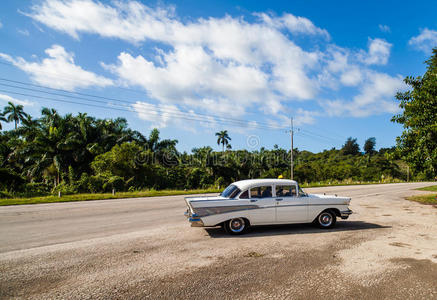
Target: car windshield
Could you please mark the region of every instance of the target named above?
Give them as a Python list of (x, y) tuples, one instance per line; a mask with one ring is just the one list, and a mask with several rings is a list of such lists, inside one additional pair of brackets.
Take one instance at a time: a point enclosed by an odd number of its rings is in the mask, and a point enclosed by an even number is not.
[(227, 198), (234, 198), (240, 191), (240, 189), (236, 186), (232, 184), (228, 186), (220, 195)]

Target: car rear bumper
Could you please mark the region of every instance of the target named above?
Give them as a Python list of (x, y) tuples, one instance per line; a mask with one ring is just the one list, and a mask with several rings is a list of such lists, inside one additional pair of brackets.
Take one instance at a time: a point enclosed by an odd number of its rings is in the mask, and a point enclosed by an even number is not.
[(203, 221), (194, 213), (192, 215), (188, 209), (184, 214), (188, 219), (191, 224), (191, 227), (203, 227), (204, 225)]

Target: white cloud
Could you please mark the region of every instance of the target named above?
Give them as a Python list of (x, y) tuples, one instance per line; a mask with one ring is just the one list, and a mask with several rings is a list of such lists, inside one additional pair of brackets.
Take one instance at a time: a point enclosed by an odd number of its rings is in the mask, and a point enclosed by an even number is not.
[(372, 72), (368, 71), (366, 75), (366, 82), (361, 86), (359, 94), (353, 97), (352, 101), (336, 100), (321, 102), (320, 104), (325, 108), (327, 113), (332, 116), (341, 116), (364, 117), (385, 113), (396, 113), (399, 109), (398, 104), (393, 101), (394, 95), (399, 91), (405, 89), (402, 76), (398, 75), (393, 77), (383, 73)]
[(1, 21), (0, 22), (0, 30), (3, 26), (3, 25)]
[(387, 25), (379, 24), (378, 26), (380, 30), (381, 31), (385, 33), (390, 33), (391, 31), (390, 27)]
[(418, 36), (412, 37), (409, 41), (409, 45), (428, 54), (431, 52), (432, 48), (437, 47), (437, 30), (431, 30), (427, 28), (424, 28)]
[[(257, 104), (261, 110), (277, 114), (281, 106), (280, 101), (297, 99), (302, 100), (311, 99), (317, 92), (318, 86), (316, 80), (308, 75), (307, 71), (314, 68), (318, 59), (318, 53), (307, 52), (297, 46), (276, 29), (263, 24), (249, 24), (240, 19), (226, 17), (222, 19), (201, 20), (188, 24), (174, 23), (175, 37), (163, 36), (160, 41), (166, 41), (171, 46), (171, 50), (165, 51), (161, 50), (157, 51), (158, 57), (155, 61), (147, 59), (140, 55), (136, 56), (123, 52), (119, 55), (117, 64), (102, 65), (119, 76), (125, 84), (141, 86), (148, 91), (149, 96), (164, 103), (188, 104), (193, 105), (198, 101), (198, 107), (233, 116), (242, 115), (247, 107)], [(143, 76), (137, 76), (139, 71)]]
[(30, 34), (28, 30), (24, 29), (25, 30), (17, 29), (17, 32), (25, 36), (29, 36)]
[[(212, 88), (213, 95), (222, 87), (225, 95), (218, 93), (217, 98), (237, 93), (243, 95), (253, 85), (261, 84), (250, 91), (249, 98), (263, 89), (270, 79), (275, 79), (269, 87), (281, 96), (289, 98), (308, 99), (314, 96), (317, 88), (316, 82), (309, 78), (305, 69), (315, 65), (318, 54), (304, 51), (278, 30), (276, 22), (291, 31), (313, 34), (325, 34), (326, 32), (316, 27), (308, 20), (287, 14), (279, 18), (268, 17), (276, 23), (271, 25), (264, 22), (250, 24), (239, 18), (224, 17), (220, 18), (199, 19), (193, 22), (183, 23), (173, 16), (173, 9), (152, 9), (140, 3), (132, 1), (107, 5), (89, 0), (62, 1), (48, 0), (39, 5), (34, 6), (29, 16), (50, 27), (69, 34), (78, 39), (80, 33), (94, 33), (106, 37), (118, 38), (136, 43), (149, 39), (164, 43), (174, 48), (166, 52), (162, 51), (161, 58), (167, 65), (163, 67), (157, 62), (150, 61), (140, 56), (132, 57), (122, 52), (119, 57), (119, 70), (111, 69), (133, 83), (144, 87), (152, 94), (167, 97), (171, 96), (168, 91), (163, 91), (155, 78), (167, 78), (171, 76), (174, 82), (169, 89), (167, 84), (166, 90), (174, 90), (169, 92), (192, 89), (198, 81), (205, 82), (212, 79), (215, 83), (209, 83), (204, 89)], [(129, 75), (127, 61), (134, 61), (140, 63), (140, 67), (148, 71), (148, 79), (132, 79), (133, 74)], [(270, 77), (261, 69), (266, 66), (272, 66)], [(270, 97), (274, 94), (269, 90)]]
[[(74, 0), (70, 1), (46, 0), (42, 4), (33, 6), (32, 12), (27, 15), (51, 28), (64, 32), (78, 39), (80, 32), (98, 34), (105, 37), (115, 37), (132, 42), (139, 42), (148, 39), (168, 41), (173, 40), (178, 40), (177, 34), (182, 24), (174, 18), (174, 7), (153, 9), (136, 1), (114, 2), (113, 6), (90, 0)], [(285, 29), (293, 33), (316, 35), (322, 35), (329, 39), (329, 33), (324, 29), (316, 27), (309, 19), (286, 13), (281, 17), (276, 17), (263, 13), (256, 14), (267, 26)], [(206, 23), (211, 20), (199, 20)]]
[(210, 116), (199, 115), (192, 110), (186, 111), (181, 111), (177, 106), (173, 105), (158, 104), (157, 105), (142, 101), (138, 101), (132, 105), (132, 108), (137, 114), (140, 119), (147, 121), (151, 123), (150, 128), (164, 128), (173, 125), (183, 128), (190, 131), (195, 131), (193, 127), (185, 125), (188, 122), (199, 122), (204, 127), (216, 127), (218, 119)]
[(0, 94), (0, 100), (3, 101), (7, 102), (11, 102), (15, 104), (26, 106), (33, 106), (35, 103), (31, 101), (27, 100), (22, 100), (12, 97), (8, 95), (2, 94)]
[(84, 70), (74, 62), (74, 54), (67, 52), (62, 46), (54, 45), (50, 48), (45, 50), (45, 53), (49, 56), (40, 62), (29, 62), (20, 57), (14, 58), (4, 53), (0, 53), (0, 58), (9, 62), (30, 75), (31, 79), (36, 82), (47, 87), (58, 88), (69, 90), (74, 90), (78, 88), (86, 88), (92, 86), (97, 86), (102, 87), (109, 86), (113, 84), (112, 80), (98, 75), (92, 72)]
[(172, 105), (158, 105), (158, 106), (145, 102), (138, 101), (132, 105), (133, 108), (141, 119), (151, 122), (151, 128), (163, 128), (167, 127), (169, 123), (175, 123), (175, 122), (179, 123), (180, 119), (172, 117), (176, 114), (180, 114), (180, 110), (176, 106)]
[(316, 117), (320, 116), (320, 112), (314, 111), (308, 111), (300, 108), (296, 110), (298, 111), (294, 114), (295, 117), (293, 121), (294, 125), (299, 126), (307, 124), (314, 124), (316, 120)]
[[(259, 111), (265, 117), (281, 120), (290, 114), (289, 107), (295, 107), (296, 101), (315, 100), (326, 90), (338, 90), (345, 87), (361, 87), (351, 101), (340, 101), (342, 112), (354, 110), (354, 115), (360, 115), (357, 111), (364, 107), (364, 98), (375, 103), (379, 96), (388, 99), (387, 93), (368, 74), (373, 73), (392, 87), (396, 85), (389, 78), (399, 79), (382, 73), (376, 73), (371, 70), (372, 65), (387, 65), (392, 45), (383, 39), (369, 39), (367, 51), (342, 48), (330, 43), (329, 33), (324, 29), (318, 27), (309, 19), (286, 13), (280, 16), (264, 13), (256, 13), (257, 18), (250, 22), (241, 17), (203, 18), (183, 22), (176, 16), (174, 7), (162, 8), (152, 8), (136, 1), (116, 1), (109, 4), (90, 0), (46, 0), (32, 7), (29, 17), (53, 29), (79, 39), (81, 34), (95, 34), (102, 37), (119, 39), (138, 45), (152, 41), (156, 42), (156, 53), (146, 56), (122, 51), (115, 62), (105, 62), (100, 65), (117, 76), (120, 84), (127, 86), (138, 86), (147, 91), (148, 96), (159, 103), (161, 109), (147, 116), (139, 111), (147, 109), (149, 104), (140, 102), (133, 107), (142, 118), (160, 126), (166, 126), (175, 120), (164, 116), (165, 107), (185, 111), (194, 109), (216, 115), (242, 118), (249, 111)], [(296, 110), (292, 113), (300, 113), (296, 121), (310, 124), (322, 111)], [(365, 114), (392, 111), (389, 100), (383, 100), (387, 102), (373, 105), (379, 108), (374, 110), (365, 109)], [(103, 86), (113, 84), (108, 78), (100, 77), (91, 84)], [(293, 39), (298, 35), (309, 40), (300, 47)], [(329, 101), (321, 104), (322, 109), (335, 106), (337, 102)], [(76, 67), (71, 58), (62, 60)], [(372, 88), (380, 89), (372, 95)]]
[(387, 64), (390, 55), (390, 51), (392, 46), (392, 44), (382, 39), (377, 38), (373, 39), (369, 39), (369, 46), (368, 52), (361, 51), (359, 54), (359, 59), (364, 63), (368, 65), (376, 64), (377, 65), (383, 65)]
[(362, 72), (358, 67), (352, 67), (350, 68), (341, 74), (340, 79), (341, 83), (342, 83), (346, 86), (355, 86), (362, 82), (363, 77)]
[(298, 34), (321, 35), (327, 39), (331, 39), (329, 33), (324, 29), (319, 28), (314, 25), (312, 21), (304, 17), (296, 16), (288, 13), (284, 13), (281, 17), (275, 17), (271, 15), (264, 13), (258, 13), (254, 15), (256, 15), (268, 25), (274, 27), (281, 29), (287, 29), (289, 32)]
[(79, 38), (79, 32), (92, 33), (98, 34), (104, 37), (115, 37), (132, 42), (138, 42), (143, 41), (148, 38), (153, 39), (166, 34), (169, 27), (165, 24), (172, 25), (169, 18), (173, 10), (159, 9), (152, 9), (135, 1), (121, 2), (114, 2), (114, 6), (106, 5), (100, 2), (96, 2), (89, 0), (75, 0), (71, 1), (47, 0), (42, 3), (32, 7), (32, 13), (27, 15), (49, 27), (68, 34), (77, 39)]

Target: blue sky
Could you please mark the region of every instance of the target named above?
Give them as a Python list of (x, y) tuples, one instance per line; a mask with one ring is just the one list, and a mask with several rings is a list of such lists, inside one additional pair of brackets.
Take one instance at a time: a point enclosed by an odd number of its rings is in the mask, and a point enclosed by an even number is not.
[(367, 137), (376, 137), (377, 148), (394, 146), (396, 137), (402, 133), (402, 127), (389, 121), (398, 111), (394, 93), (405, 89), (402, 79), (408, 75), (421, 75), (425, 69), (424, 62), (437, 44), (437, 3), (433, 1), (408, 2), (403, 1), (268, 1), (144, 1), (37, 0), (33, 1), (3, 1), (0, 6), (0, 106), (10, 100), (25, 105), (25, 111), (37, 117), (42, 106), (54, 107), (63, 114), (82, 112), (101, 118), (125, 117), (131, 126), (147, 135), (152, 127), (158, 127), (163, 138), (179, 139), (178, 149), (189, 151), (194, 147), (208, 145), (218, 149), (214, 132), (228, 129), (234, 149), (256, 150), (260, 147), (272, 148), (274, 144), (289, 149), (290, 139), (286, 132), (292, 116), (296, 126), (295, 147), (315, 152), (334, 147), (340, 148), (348, 136), (357, 137), (361, 147)]

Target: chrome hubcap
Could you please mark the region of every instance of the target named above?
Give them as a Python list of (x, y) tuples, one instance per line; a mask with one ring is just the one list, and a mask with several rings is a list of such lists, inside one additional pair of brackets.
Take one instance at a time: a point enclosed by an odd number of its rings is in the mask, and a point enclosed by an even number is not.
[(332, 223), (332, 216), (328, 213), (324, 213), (319, 216), (319, 222), (322, 226), (326, 226), (326, 227), (331, 225)]
[(240, 231), (244, 230), (245, 224), (244, 220), (240, 218), (236, 218), (238, 219), (232, 219), (230, 222), (230, 229), (234, 232), (242, 232)]

